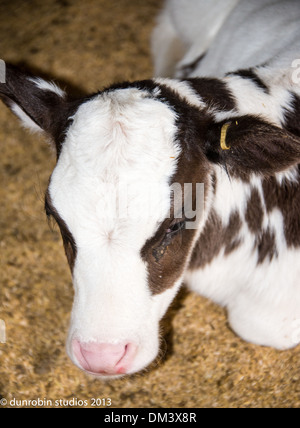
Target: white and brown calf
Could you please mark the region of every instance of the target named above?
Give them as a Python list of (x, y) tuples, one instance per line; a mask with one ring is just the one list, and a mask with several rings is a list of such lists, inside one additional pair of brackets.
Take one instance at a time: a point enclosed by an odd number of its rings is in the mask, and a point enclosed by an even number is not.
[[(58, 221), (73, 279), (75, 294), (67, 345), (70, 358), (81, 369), (99, 376), (116, 376), (133, 373), (146, 367), (157, 355), (159, 348), (159, 323), (182, 283), (227, 308), (231, 326), (245, 340), (282, 349), (297, 345), (295, 326), (300, 318), (300, 192), (299, 188), (300, 136), (300, 89), (292, 67), (282, 69), (268, 64), (271, 32), (252, 47), (250, 34), (243, 44), (233, 38), (228, 50), (235, 52), (235, 59), (229, 74), (216, 78), (217, 71), (209, 71), (206, 77), (159, 78), (114, 86), (82, 99), (74, 100), (52, 83), (33, 77), (7, 64), (6, 83), (0, 83), (0, 96), (30, 129), (43, 131), (52, 137), (57, 156), (57, 164), (51, 176), (45, 199), (46, 214)], [(244, 62), (240, 59), (249, 46), (260, 57), (266, 45), (264, 63), (250, 63), (248, 70), (239, 71)], [(184, 184), (190, 184), (188, 195), (184, 192), (180, 200), (190, 203), (190, 209), (179, 212), (175, 198), (174, 183), (184, 190)], [(176, 71), (184, 74), (200, 66), (205, 59), (201, 50), (191, 61), (190, 66), (180, 64)], [(228, 4), (223, 14), (233, 13), (246, 2), (209, 1), (211, 7)], [(198, 183), (204, 183), (204, 206), (197, 210)], [(222, 30), (221, 19), (214, 37), (206, 45), (207, 55), (213, 56), (209, 49)], [(170, 30), (170, 58), (165, 54), (166, 64), (173, 58), (174, 35)], [(170, 7), (176, 9), (177, 1), (170, 1), (161, 20), (160, 29)], [(222, 39), (229, 39), (233, 27), (226, 25)], [(271, 7), (270, 17), (277, 14), (281, 1)], [(298, 25), (294, 36), (299, 47), (300, 34)], [(283, 2), (292, 5), (285, 9), (287, 14), (293, 13), (293, 2)], [(205, 2), (185, 2), (200, 8)], [(247, 7), (239, 11), (247, 22)], [(297, 57), (294, 51), (289, 58), (290, 63)]]

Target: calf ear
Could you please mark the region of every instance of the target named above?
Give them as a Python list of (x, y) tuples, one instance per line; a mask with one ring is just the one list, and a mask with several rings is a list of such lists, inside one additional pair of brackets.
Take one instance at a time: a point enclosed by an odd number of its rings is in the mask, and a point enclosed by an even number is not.
[(300, 138), (289, 132), (283, 129), (266, 122), (262, 119), (251, 116), (242, 116), (244, 117), (235, 118), (230, 121), (225, 121), (209, 126), (206, 136), (204, 147), (208, 159), (214, 162), (222, 164), (230, 171), (235, 171), (241, 174), (254, 172), (269, 175), (282, 171), (300, 162)]
[(5, 81), (0, 84), (0, 97), (4, 102), (21, 120), (24, 126), (34, 131), (44, 131), (57, 141), (66, 124), (68, 116), (68, 108), (67, 97), (65, 93), (53, 83), (31, 75), (22, 71), (16, 67), (6, 63), (5, 77)]

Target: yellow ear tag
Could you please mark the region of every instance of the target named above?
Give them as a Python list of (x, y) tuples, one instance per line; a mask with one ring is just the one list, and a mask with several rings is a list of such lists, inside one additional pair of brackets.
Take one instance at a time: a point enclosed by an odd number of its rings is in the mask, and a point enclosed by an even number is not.
[(229, 150), (230, 148), (231, 147), (227, 145), (226, 142), (227, 131), (231, 124), (231, 122), (228, 122), (224, 124), (221, 129), (220, 145), (223, 151), (224, 150)]

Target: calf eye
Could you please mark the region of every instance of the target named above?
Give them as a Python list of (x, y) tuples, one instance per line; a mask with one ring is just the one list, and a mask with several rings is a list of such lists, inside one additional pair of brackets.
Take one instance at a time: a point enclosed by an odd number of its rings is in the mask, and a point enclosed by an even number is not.
[(185, 220), (181, 220), (179, 221), (178, 221), (172, 225), (166, 230), (165, 235), (159, 246), (154, 249), (153, 248), (152, 254), (156, 260), (158, 262), (162, 257), (176, 235), (185, 228)]
[(167, 235), (171, 235), (172, 237), (176, 235), (177, 233), (185, 228), (185, 220), (180, 220), (182, 221), (177, 222), (171, 226), (171, 227), (167, 229), (166, 234)]

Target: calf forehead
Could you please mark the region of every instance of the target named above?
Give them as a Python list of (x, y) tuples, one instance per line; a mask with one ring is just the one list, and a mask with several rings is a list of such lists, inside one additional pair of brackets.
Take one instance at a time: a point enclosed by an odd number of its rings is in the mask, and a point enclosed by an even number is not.
[(90, 242), (94, 236), (103, 236), (110, 241), (117, 237), (131, 240), (139, 229), (141, 243), (154, 232), (158, 222), (163, 220), (169, 207), (169, 181), (176, 169), (178, 156), (180, 151), (175, 138), (176, 131), (175, 116), (171, 109), (161, 102), (147, 98), (143, 92), (136, 89), (124, 89), (98, 95), (81, 106), (73, 118), (73, 122), (68, 131), (57, 165), (52, 175), (49, 190), (53, 205), (70, 229), (76, 240), (83, 239)]
[(67, 152), (73, 164), (81, 175), (94, 176), (112, 180), (121, 175), (134, 177), (141, 176), (148, 179), (155, 178), (159, 180), (167, 175), (170, 176), (175, 166), (175, 162), (171, 160), (176, 158), (179, 150), (175, 143), (175, 115), (173, 111), (161, 102), (147, 97), (143, 91), (133, 88), (129, 89), (123, 89), (101, 94), (81, 106), (73, 118), (73, 123), (68, 132), (63, 151)]

